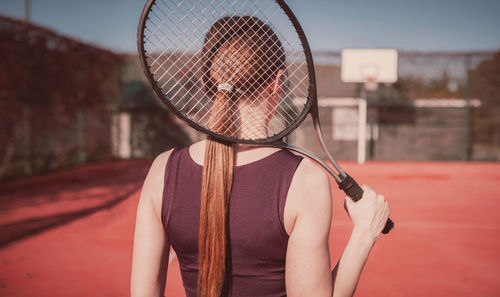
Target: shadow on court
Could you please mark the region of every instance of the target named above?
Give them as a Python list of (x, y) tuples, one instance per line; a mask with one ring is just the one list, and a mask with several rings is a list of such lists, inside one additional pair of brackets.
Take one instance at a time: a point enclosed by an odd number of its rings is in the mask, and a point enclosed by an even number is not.
[(137, 186), (136, 189), (127, 192), (97, 206), (69, 212), (38, 218), (33, 218), (4, 224), (0, 226), (0, 249), (13, 242), (39, 233), (46, 230), (81, 218), (100, 210), (107, 210), (139, 190)]
[(97, 211), (109, 209), (139, 190), (141, 183), (145, 176), (149, 161), (119, 161), (100, 165), (89, 165), (48, 175), (13, 181), (0, 185), (0, 249), (16, 241), (87, 216)]

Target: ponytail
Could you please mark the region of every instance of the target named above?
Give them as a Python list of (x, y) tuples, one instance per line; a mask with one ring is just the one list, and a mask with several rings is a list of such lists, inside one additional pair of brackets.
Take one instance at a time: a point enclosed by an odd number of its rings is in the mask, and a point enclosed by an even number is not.
[[(270, 26), (255, 17), (249, 16), (232, 16), (222, 18), (213, 23), (206, 35), (203, 46), (201, 71), (203, 84), (207, 97), (213, 100), (207, 127), (212, 132), (234, 138), (240, 123), (236, 119), (236, 113), (239, 113), (238, 104), (241, 100), (259, 105), (255, 100), (255, 96), (275, 78), (277, 71), (285, 67), (285, 54), (279, 39)], [(228, 248), (229, 226), (228, 209), (233, 178), (234, 160), (234, 151), (231, 143), (219, 141), (208, 135), (206, 143), (202, 182), (200, 218), (198, 268), (198, 297), (221, 297), (229, 288), (225, 285), (230, 283), (230, 252)]]
[[(226, 271), (227, 253), (226, 247), (228, 240), (229, 227), (228, 208), (233, 178), (234, 160), (234, 153), (232, 144), (218, 141), (208, 135), (206, 144), (202, 182), (200, 219), (198, 263), (199, 267), (198, 278), (198, 297), (218, 297), (222, 296)], [(231, 116), (230, 112), (231, 100), (231, 92), (222, 90), (216, 93), (212, 109), (212, 130), (223, 135), (231, 130)]]

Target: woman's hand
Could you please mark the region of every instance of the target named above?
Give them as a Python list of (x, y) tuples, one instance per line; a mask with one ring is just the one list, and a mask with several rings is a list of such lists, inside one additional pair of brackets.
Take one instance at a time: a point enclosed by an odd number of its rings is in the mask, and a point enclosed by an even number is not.
[(383, 195), (378, 195), (366, 185), (362, 187), (364, 192), (363, 196), (359, 201), (355, 202), (347, 196), (344, 205), (354, 225), (353, 231), (341, 258), (332, 272), (334, 285), (333, 293), (333, 297), (352, 297), (356, 289), (363, 268), (371, 250), (374, 244), (384, 227), (389, 216), (389, 208), (388, 204), (384, 199)]
[(374, 243), (385, 226), (389, 215), (390, 210), (387, 201), (385, 201), (384, 196), (376, 193), (369, 187), (365, 185), (362, 186), (364, 193), (362, 198), (359, 201), (355, 202), (347, 196), (344, 205), (354, 225), (354, 229), (359, 229), (366, 233)]

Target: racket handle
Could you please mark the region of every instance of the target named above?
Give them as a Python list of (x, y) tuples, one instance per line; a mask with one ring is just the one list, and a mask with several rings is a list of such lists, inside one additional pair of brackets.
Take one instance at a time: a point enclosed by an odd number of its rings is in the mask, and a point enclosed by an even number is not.
[[(339, 183), (338, 184), (340, 189), (344, 191), (352, 200), (356, 202), (360, 200), (362, 198), (363, 194), (363, 190), (357, 183), (350, 175), (346, 174), (346, 177)], [(390, 232), (394, 227), (394, 223), (389, 217), (384, 228), (382, 231), (383, 234), (386, 234)]]

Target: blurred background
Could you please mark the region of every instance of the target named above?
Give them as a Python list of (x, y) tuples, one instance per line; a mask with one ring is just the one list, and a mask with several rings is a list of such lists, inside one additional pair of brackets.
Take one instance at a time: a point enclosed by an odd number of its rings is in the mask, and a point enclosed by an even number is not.
[[(0, 0), (0, 218), (0, 296), (27, 296), (29, 289), (20, 289), (24, 281), (39, 277), (21, 264), (38, 247), (49, 254), (54, 244), (77, 231), (91, 235), (89, 230), (104, 226), (103, 238), (117, 238), (112, 242), (94, 243), (103, 269), (112, 265), (128, 272), (134, 215), (136, 199), (151, 160), (161, 152), (200, 140), (203, 136), (178, 120), (161, 104), (147, 83), (139, 64), (136, 47), (136, 30), (144, 1), (132, 0), (81, 1), (65, 0)], [(363, 96), (367, 99), (366, 169), (383, 164), (404, 164), (406, 172), (419, 171), (420, 165), (432, 160), (433, 171), (449, 166), (479, 163), (488, 168), (456, 167), (459, 172), (476, 172), (489, 182), (489, 193), (478, 192), (473, 195), (486, 195), (491, 199), (490, 210), (498, 209), (500, 144), (500, 4), (498, 0), (345, 1), (312, 0), (308, 1), (290, 0), (288, 4), (298, 17), (310, 42), (315, 62), (321, 119), (327, 144), (335, 157), (355, 166), (358, 139), (340, 131), (356, 131), (357, 120), (335, 117), (336, 109), (345, 108), (343, 102)], [(380, 84), (376, 90), (363, 92), (363, 84), (341, 82), (341, 50), (348, 48), (393, 48), (398, 50), (398, 81), (392, 84)], [(288, 139), (291, 143), (323, 155), (316, 145), (310, 122), (306, 121)], [(500, 290), (496, 279), (482, 279), (462, 296), (473, 296), (474, 288), (484, 296), (498, 296)], [(91, 223), (42, 238), (33, 237), (88, 216), (99, 216)], [(32, 258), (31, 266), (58, 277), (69, 275), (52, 264)], [(93, 294), (97, 296), (126, 296), (128, 278), (113, 278), (122, 286), (119, 293)], [(490, 217), (488, 238), (500, 236), (498, 219)], [(125, 245), (120, 258), (109, 260), (110, 249)], [(109, 212), (123, 201), (127, 203), (126, 214)], [(486, 270), (498, 272), (500, 261), (496, 255)], [(64, 291), (64, 296), (83, 296), (88, 283), (72, 294)], [(49, 287), (44, 291), (38, 296), (59, 296)], [(444, 174), (431, 176), (433, 182), (442, 182)], [(84, 266), (87, 260), (81, 259), (70, 263)], [(451, 296), (461, 296), (459, 291), (445, 291)], [(456, 177), (457, 183), (464, 182), (465, 176)], [(74, 251), (78, 244), (60, 252)], [(478, 233), (468, 225), (467, 230)], [(102, 280), (91, 281), (94, 286)]]
[[(41, 1), (1, 1), (2, 70), (1, 85), (1, 116), (0, 179), (45, 172), (76, 164), (116, 158), (150, 158), (171, 147), (189, 143), (201, 137), (185, 125), (177, 123), (162, 106), (147, 84), (137, 59), (135, 33), (143, 1), (124, 1), (84, 2), (47, 0)], [(314, 1), (313, 5), (298, 1), (290, 1), (290, 6), (297, 14), (310, 41), (316, 64), (319, 101), (342, 97), (360, 97), (360, 84), (342, 83), (340, 79), (341, 48), (398, 48), (398, 82), (381, 86), (376, 91), (368, 92), (368, 125), (377, 132), (368, 135), (367, 160), (500, 160), (499, 99), (499, 5), (497, 1), (483, 1), (473, 4), (466, 1), (424, 1), (419, 3), (382, 1), (375, 4), (366, 0), (351, 4), (341, 1)], [(356, 159), (355, 140), (333, 135), (327, 138), (334, 154), (340, 159)], [(301, 135), (311, 127), (304, 125), (288, 139), (301, 147), (316, 141)], [(331, 135), (333, 107), (322, 107), (321, 113), (327, 136)], [(341, 121), (336, 125), (351, 125)]]

